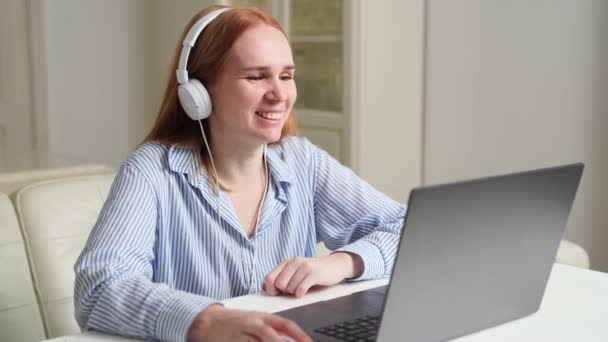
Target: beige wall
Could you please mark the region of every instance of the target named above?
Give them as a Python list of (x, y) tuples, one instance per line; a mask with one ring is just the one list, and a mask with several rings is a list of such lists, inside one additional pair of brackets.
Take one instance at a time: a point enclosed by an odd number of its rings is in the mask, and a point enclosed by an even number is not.
[(104, 161), (115, 166), (119, 165), (129, 152), (133, 150), (149, 130), (157, 112), (168, 73), (168, 68), (182, 28), (196, 10), (206, 6), (210, 1), (189, 1), (135, 0), (125, 1), (31, 0), (38, 5), (45, 25), (43, 29), (47, 55), (42, 70), (46, 71), (47, 80), (45, 90), (48, 96), (48, 146), (50, 152), (72, 161)]
[(587, 164), (565, 237), (583, 245), (590, 254), (592, 268), (608, 272), (608, 152), (608, 72), (608, 2), (601, 0), (573, 1), (525, 0), (503, 1), (472, 0), (450, 1), (430, 0), (428, 4), (427, 23), (426, 110), (424, 140), (424, 182), (428, 184), (580, 161)]
[(73, 160), (103, 160), (117, 165), (142, 137), (144, 118), (151, 109), (148, 101), (150, 77), (150, 48), (147, 43), (146, 35), (149, 24), (149, 11), (146, 0), (122, 1), (97, 1), (55, 0), (43, 2), (44, 30), (47, 58), (44, 67), (47, 73), (48, 117), (48, 146), (51, 153), (59, 154)]
[(400, 1), (382, 0), (382, 1), (360, 1), (359, 25), (358, 58), (355, 101), (357, 105), (356, 122), (353, 134), (353, 144), (359, 144), (355, 149), (354, 167), (362, 178), (395, 199), (403, 202), (407, 201), (411, 189), (421, 184), (422, 102), (424, 0)]

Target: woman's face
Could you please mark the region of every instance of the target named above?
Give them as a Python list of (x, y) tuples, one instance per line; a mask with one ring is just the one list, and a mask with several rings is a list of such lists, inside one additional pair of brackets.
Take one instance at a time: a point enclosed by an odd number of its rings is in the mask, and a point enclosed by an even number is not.
[(278, 141), (283, 127), (296, 99), (297, 94), (294, 79), (295, 67), (290, 47), (286, 38), (280, 31), (270, 26), (262, 24), (247, 30), (237, 39), (227, 55), (226, 62), (216, 81), (209, 88), (214, 111), (210, 117), (212, 133), (230, 139), (230, 141), (255, 145)]

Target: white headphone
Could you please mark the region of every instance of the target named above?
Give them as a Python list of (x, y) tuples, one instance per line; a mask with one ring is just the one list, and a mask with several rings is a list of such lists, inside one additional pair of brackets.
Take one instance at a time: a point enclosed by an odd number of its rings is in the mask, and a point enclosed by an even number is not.
[(178, 68), (176, 71), (178, 85), (178, 99), (187, 115), (194, 120), (202, 120), (208, 118), (212, 110), (212, 106), (209, 94), (202, 82), (196, 79), (189, 79), (188, 75), (187, 66), (188, 59), (191, 49), (194, 45), (198, 37), (207, 25), (224, 12), (230, 10), (230, 8), (224, 8), (210, 12), (195, 23), (189, 31), (184, 39), (179, 61)]

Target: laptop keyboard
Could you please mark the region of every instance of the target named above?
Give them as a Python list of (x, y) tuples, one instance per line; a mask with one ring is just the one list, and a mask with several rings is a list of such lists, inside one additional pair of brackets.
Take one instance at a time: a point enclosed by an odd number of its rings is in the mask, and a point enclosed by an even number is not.
[(379, 325), (379, 316), (365, 316), (367, 317), (357, 319), (352, 321), (347, 321), (316, 329), (315, 332), (345, 341), (375, 341)]

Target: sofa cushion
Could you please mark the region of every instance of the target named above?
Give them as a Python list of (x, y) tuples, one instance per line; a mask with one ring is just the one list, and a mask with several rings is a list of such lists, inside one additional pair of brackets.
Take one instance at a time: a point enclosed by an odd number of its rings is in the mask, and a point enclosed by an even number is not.
[(73, 334), (80, 331), (74, 318), (73, 305), (74, 272), (73, 266), (84, 245), (108, 194), (114, 174), (72, 177), (52, 180), (31, 184), (16, 192), (14, 201), (29, 254), (35, 288), (39, 297), (41, 314), (46, 324), (49, 337), (55, 337)]
[(589, 257), (587, 253), (584, 248), (577, 244), (568, 240), (563, 239), (560, 243), (556, 259), (557, 263), (565, 264), (582, 268), (589, 269), (590, 267), (590, 262)]
[(13, 206), (6, 194), (0, 192), (0, 258), (3, 262), (0, 272), (0, 341), (38, 341), (45, 338), (45, 334), (42, 321), (32, 283), (30, 270), (23, 240)]
[(0, 192), (10, 194), (27, 185), (32, 183), (50, 179), (54, 179), (82, 175), (105, 174), (109, 174), (113, 172), (112, 168), (104, 164), (98, 163), (92, 163), (90, 164), (76, 165), (43, 169), (25, 170), (13, 172), (6, 172), (0, 173)]

